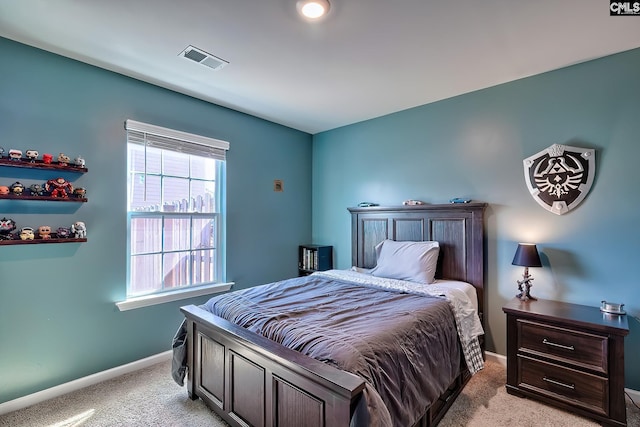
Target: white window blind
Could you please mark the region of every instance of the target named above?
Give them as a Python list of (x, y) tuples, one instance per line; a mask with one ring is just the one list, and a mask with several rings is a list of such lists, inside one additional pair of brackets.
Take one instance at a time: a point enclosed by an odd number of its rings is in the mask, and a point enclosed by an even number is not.
[(208, 157), (220, 160), (226, 160), (226, 152), (229, 148), (229, 143), (225, 141), (148, 124), (131, 120), (126, 120), (125, 127), (129, 143), (135, 143), (151, 147), (162, 149), (166, 149), (183, 153)]
[(226, 152), (229, 148), (228, 142), (139, 122), (128, 120), (124, 124), (127, 132), (128, 154), (128, 275), (127, 298), (136, 298), (146, 295), (173, 293), (223, 283), (225, 274), (225, 241), (224, 234), (225, 212), (224, 206)]

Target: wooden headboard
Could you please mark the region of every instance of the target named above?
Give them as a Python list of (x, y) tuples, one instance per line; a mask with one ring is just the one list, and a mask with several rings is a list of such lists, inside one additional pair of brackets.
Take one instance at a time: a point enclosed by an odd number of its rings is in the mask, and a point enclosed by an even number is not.
[(424, 241), (431, 240), (438, 241), (440, 245), (440, 252), (436, 277), (464, 281), (472, 284), (477, 290), (479, 312), (484, 313), (485, 300), (484, 285), (484, 215), (485, 203), (467, 203), (463, 204), (424, 205), (413, 206), (349, 208), (352, 218), (352, 264), (359, 267), (372, 268), (376, 263), (375, 246), (384, 239), (400, 241)]

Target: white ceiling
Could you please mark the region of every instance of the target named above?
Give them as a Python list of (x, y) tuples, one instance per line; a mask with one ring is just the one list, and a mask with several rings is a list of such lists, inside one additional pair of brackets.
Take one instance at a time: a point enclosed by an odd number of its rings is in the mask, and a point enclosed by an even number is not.
[[(321, 22), (309, 23), (297, 17), (294, 0), (0, 0), (0, 36), (11, 39), (313, 134), (327, 130), (638, 47), (640, 47), (640, 16), (609, 17), (609, 1), (599, 0), (331, 0), (331, 13)], [(218, 72), (177, 55), (189, 44), (231, 62)]]

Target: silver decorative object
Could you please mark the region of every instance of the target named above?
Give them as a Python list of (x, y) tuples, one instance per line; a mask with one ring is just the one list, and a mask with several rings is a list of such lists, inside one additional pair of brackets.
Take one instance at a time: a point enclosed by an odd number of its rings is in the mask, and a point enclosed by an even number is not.
[(624, 304), (613, 303), (603, 300), (602, 302), (601, 300), (601, 305), (600, 310), (605, 313), (623, 315), (627, 313), (623, 310)]

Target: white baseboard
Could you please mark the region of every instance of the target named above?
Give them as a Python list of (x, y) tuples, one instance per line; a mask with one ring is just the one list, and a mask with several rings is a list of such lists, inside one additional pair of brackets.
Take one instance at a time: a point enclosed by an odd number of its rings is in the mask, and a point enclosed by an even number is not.
[(488, 352), (490, 351), (485, 351), (485, 354), (486, 360), (496, 362), (502, 365), (506, 368), (507, 364), (507, 361), (506, 356), (501, 355), (496, 353)]
[(145, 368), (172, 358), (172, 351), (170, 350), (152, 356), (94, 374), (81, 378), (38, 392), (0, 404), (0, 415), (1, 415), (31, 406), (38, 403), (105, 381), (141, 369)]

